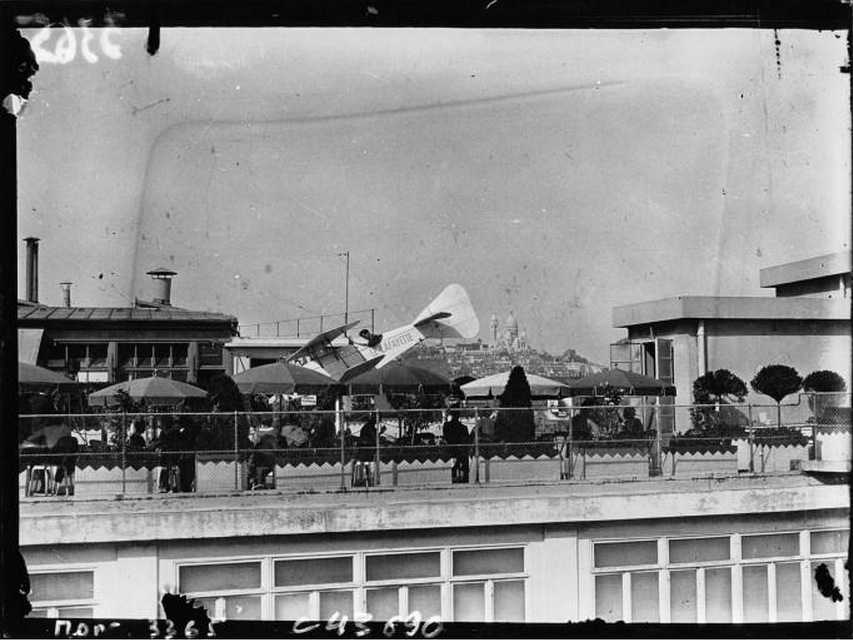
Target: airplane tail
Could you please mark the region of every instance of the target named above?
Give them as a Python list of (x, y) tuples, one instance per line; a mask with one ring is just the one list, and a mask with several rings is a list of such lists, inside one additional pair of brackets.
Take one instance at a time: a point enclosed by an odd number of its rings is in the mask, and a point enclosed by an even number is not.
[(460, 284), (449, 284), (415, 319), (414, 325), (428, 338), (457, 338), (472, 339), (479, 334), (479, 321), (465, 289)]

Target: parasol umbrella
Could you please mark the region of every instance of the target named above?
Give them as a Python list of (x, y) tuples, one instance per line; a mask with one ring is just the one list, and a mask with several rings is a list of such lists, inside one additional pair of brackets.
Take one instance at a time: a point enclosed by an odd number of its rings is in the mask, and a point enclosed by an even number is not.
[(28, 389), (43, 389), (63, 388), (67, 389), (78, 384), (73, 380), (68, 378), (64, 375), (45, 368), (22, 362), (18, 362), (18, 372), (19, 386)]
[(434, 372), (413, 365), (393, 362), (380, 368), (375, 368), (354, 377), (346, 383), (350, 394), (372, 394), (418, 392), (443, 392), (452, 393), (455, 386), (451, 379)]
[(61, 438), (68, 436), (73, 436), (73, 431), (70, 426), (63, 424), (53, 424), (38, 429), (25, 439), (21, 445), (25, 454), (27, 448), (37, 448), (42, 447), (53, 448)]
[(144, 401), (150, 404), (165, 405), (174, 405), (188, 399), (199, 399), (208, 397), (206, 391), (190, 384), (168, 378), (154, 376), (152, 377), (130, 380), (115, 384), (90, 394), (88, 400), (90, 406), (99, 406), (116, 405), (120, 403), (121, 391), (127, 393), (134, 402)]
[(247, 395), (258, 394), (316, 394), (337, 386), (338, 382), (332, 378), (320, 372), (283, 361), (279, 361), (274, 363), (252, 368), (231, 376), (238, 388), (241, 394)]
[(572, 382), (570, 386), (570, 394), (574, 396), (598, 396), (605, 395), (608, 390), (615, 390), (623, 395), (636, 396), (676, 396), (676, 389), (674, 385), (654, 378), (629, 371), (618, 369), (611, 369)]
[[(498, 397), (503, 393), (509, 379), (510, 371), (506, 371), (481, 378), (462, 385), (461, 389), (466, 397)], [(569, 388), (566, 384), (533, 374), (526, 374), (526, 378), (530, 388), (532, 397), (560, 397), (567, 394)]]

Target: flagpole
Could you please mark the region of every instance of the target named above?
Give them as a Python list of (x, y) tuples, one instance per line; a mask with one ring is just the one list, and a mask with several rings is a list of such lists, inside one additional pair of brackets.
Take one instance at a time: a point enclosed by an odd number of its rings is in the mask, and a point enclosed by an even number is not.
[(346, 258), (346, 274), (345, 297), (345, 305), (344, 324), (348, 324), (348, 308), (349, 286), (349, 279), (350, 257), (350, 252), (347, 250), (345, 254)]

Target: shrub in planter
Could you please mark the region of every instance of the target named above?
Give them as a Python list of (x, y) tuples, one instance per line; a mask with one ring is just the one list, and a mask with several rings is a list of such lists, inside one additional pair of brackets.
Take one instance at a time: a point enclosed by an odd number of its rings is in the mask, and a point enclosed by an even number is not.
[(771, 397), (777, 404), (777, 426), (781, 427), (781, 401), (789, 395), (795, 393), (803, 387), (803, 380), (796, 370), (790, 366), (777, 364), (767, 366), (761, 369), (750, 382), (753, 389), (757, 392)]
[(748, 421), (741, 412), (734, 408), (725, 405), (743, 402), (747, 392), (746, 384), (736, 375), (725, 369), (719, 369), (705, 374), (694, 381), (693, 388), (694, 402), (698, 404), (714, 404), (714, 407), (697, 407), (690, 410), (691, 421), (694, 429), (699, 433), (706, 431), (713, 431), (722, 427), (735, 427), (742, 426)]
[(498, 411), (495, 427), (495, 438), (500, 441), (507, 442), (531, 442), (535, 436), (535, 422), (532, 407), (532, 394), (523, 368), (519, 366), (514, 366), (511, 371), (504, 391), (500, 397), (499, 403), (501, 408), (513, 409), (509, 411)]
[(753, 442), (758, 445), (769, 446), (804, 446), (808, 444), (809, 439), (799, 429), (788, 427), (775, 427), (756, 430), (753, 435)]

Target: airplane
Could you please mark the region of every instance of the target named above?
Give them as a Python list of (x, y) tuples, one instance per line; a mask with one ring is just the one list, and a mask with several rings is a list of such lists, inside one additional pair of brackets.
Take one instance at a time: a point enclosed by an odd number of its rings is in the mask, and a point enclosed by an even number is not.
[[(356, 342), (346, 333), (360, 323), (356, 321), (321, 332), (288, 358), (290, 362), (322, 372), (339, 381), (344, 382), (372, 368), (380, 368), (395, 360), (407, 351), (428, 338), (456, 338), (471, 339), (479, 334), (479, 321), (464, 288), (458, 284), (450, 284), (420, 312), (413, 322), (380, 334), (374, 334), (364, 328), (359, 334), (364, 343)], [(347, 337), (347, 345), (333, 346), (331, 342), (340, 336)]]

